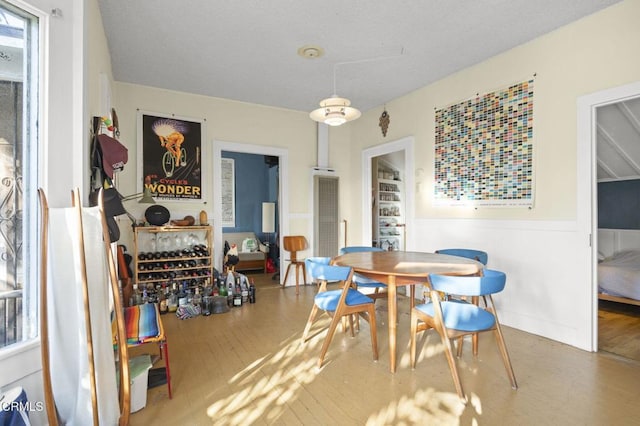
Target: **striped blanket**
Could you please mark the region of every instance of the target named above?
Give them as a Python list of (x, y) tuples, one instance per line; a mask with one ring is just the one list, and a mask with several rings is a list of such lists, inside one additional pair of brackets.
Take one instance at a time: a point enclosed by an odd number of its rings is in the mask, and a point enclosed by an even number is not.
[(157, 341), (164, 338), (158, 311), (156, 304), (149, 303), (125, 308), (125, 318), (127, 341), (128, 345)]

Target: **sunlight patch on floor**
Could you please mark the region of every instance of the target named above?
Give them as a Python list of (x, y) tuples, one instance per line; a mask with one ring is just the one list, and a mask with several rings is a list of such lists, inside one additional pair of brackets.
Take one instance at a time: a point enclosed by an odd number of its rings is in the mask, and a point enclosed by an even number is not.
[(396, 401), (392, 401), (385, 407), (370, 416), (367, 420), (366, 425), (371, 426), (394, 424), (427, 424), (431, 425), (444, 424), (457, 424), (461, 415), (465, 409), (465, 405), (461, 402), (456, 393), (436, 391), (432, 388), (418, 390), (415, 394), (408, 396), (404, 396)]
[[(207, 409), (207, 416), (212, 419), (223, 424), (236, 425), (242, 425), (249, 424), (266, 415), (268, 419), (275, 420), (286, 408), (285, 404), (295, 398), (297, 393), (303, 385), (314, 380), (316, 373), (316, 361), (315, 357), (304, 360), (303, 353), (314, 350), (318, 342), (308, 342), (310, 345), (301, 345), (299, 336), (292, 337), (277, 353), (265, 356), (253, 362), (229, 381), (229, 385), (238, 385), (242, 388), (234, 392), (210, 405)], [(274, 371), (256, 381), (256, 374), (264, 374), (268, 371)]]

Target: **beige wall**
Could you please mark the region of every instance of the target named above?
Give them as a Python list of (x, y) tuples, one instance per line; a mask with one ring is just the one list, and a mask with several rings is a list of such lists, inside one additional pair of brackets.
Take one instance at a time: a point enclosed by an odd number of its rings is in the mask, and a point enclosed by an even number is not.
[[(363, 150), (407, 137), (415, 138), (415, 165), (407, 174), (416, 174), (415, 222), (408, 231), (415, 242), (408, 249), (429, 251), (446, 246), (458, 245), (486, 249), (490, 254), (490, 267), (508, 272), (509, 284), (498, 304), (505, 324), (586, 349), (593, 349), (594, 297), (589, 269), (590, 235), (582, 230), (578, 222), (577, 167), (577, 101), (580, 96), (640, 80), (640, 28), (634, 18), (640, 16), (640, 2), (635, 0), (621, 3), (385, 104), (391, 120), (387, 137), (382, 137), (378, 123), (382, 107), (371, 109), (355, 122), (330, 130), (330, 165), (338, 170), (341, 180), (341, 217), (349, 221), (349, 242), (355, 244), (362, 240), (363, 199), (361, 158)], [(438, 108), (530, 78), (535, 74), (534, 112), (535, 204), (533, 208), (471, 208), (433, 207), (434, 110)], [(284, 178), (289, 188), (290, 231), (301, 232), (311, 229), (310, 169), (316, 162), (316, 125), (309, 119), (306, 111), (297, 112), (115, 82), (116, 107), (121, 121), (122, 140), (130, 149), (130, 161), (120, 179), (121, 192), (128, 194), (136, 191), (136, 109), (207, 119), (207, 145), (216, 140), (282, 148), (289, 152), (289, 174)], [(200, 211), (202, 204), (168, 206), (175, 216)], [(206, 208), (215, 208), (215, 200), (209, 191)], [(211, 158), (211, 151), (205, 152), (203, 159)], [(204, 179), (212, 171), (204, 168)]]
[[(317, 124), (308, 118), (308, 113), (239, 102), (124, 83), (116, 82), (114, 86), (115, 104), (120, 123), (120, 140), (129, 150), (129, 159), (124, 171), (118, 174), (118, 186), (122, 195), (137, 193), (138, 178), (136, 174), (138, 159), (136, 135), (138, 110), (179, 116), (206, 119), (206, 130), (203, 151), (203, 187), (206, 203), (162, 202), (170, 211), (173, 218), (181, 218), (188, 214), (194, 215), (204, 208), (213, 219), (218, 204), (213, 183), (213, 151), (216, 141), (248, 144), (288, 150), (288, 178), (283, 177), (289, 193), (290, 232), (308, 235), (311, 228), (311, 170), (317, 163)], [(338, 171), (342, 184), (341, 204), (346, 215), (350, 209), (349, 201), (350, 152), (347, 148), (350, 135), (348, 128), (331, 130), (330, 145), (330, 165)], [(142, 218), (146, 207), (130, 201), (126, 206), (135, 217)], [(121, 219), (121, 227), (125, 244), (132, 241), (127, 229), (127, 219)]]
[[(357, 158), (363, 148), (410, 135), (416, 136), (415, 167), (424, 169), (422, 191), (416, 195), (416, 218), (445, 218), (450, 217), (543, 220), (572, 220), (576, 218), (576, 101), (579, 96), (600, 90), (640, 80), (640, 26), (636, 23), (640, 13), (640, 1), (627, 1), (555, 31), (386, 104), (391, 120), (387, 137), (383, 138), (377, 123), (383, 107), (369, 111), (353, 124), (352, 156)], [(512, 83), (531, 78), (534, 74), (534, 121), (535, 205), (532, 210), (524, 208), (486, 208), (477, 210), (460, 208), (433, 207), (434, 113), (436, 109), (468, 98), (472, 96), (504, 88)], [(360, 164), (356, 161), (351, 165), (359, 170)]]

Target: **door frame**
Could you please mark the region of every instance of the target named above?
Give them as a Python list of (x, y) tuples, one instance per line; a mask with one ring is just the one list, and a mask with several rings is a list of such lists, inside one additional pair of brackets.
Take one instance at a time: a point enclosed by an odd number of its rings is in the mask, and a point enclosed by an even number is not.
[(599, 107), (631, 99), (640, 96), (640, 82), (630, 84), (601, 91), (579, 97), (577, 103), (577, 222), (579, 233), (589, 238), (590, 245), (589, 270), (591, 286), (586, 287), (585, 291), (589, 291), (589, 297), (584, 300), (591, 300), (591, 351), (598, 352), (598, 300), (597, 277), (598, 218), (597, 193), (597, 146), (596, 109)]
[(406, 231), (413, 228), (414, 222), (414, 190), (415, 186), (414, 171), (414, 136), (410, 136), (362, 150), (362, 180), (363, 184), (362, 191), (362, 244), (367, 246), (371, 245), (373, 239), (372, 228), (371, 200), (373, 183), (372, 178), (372, 158), (400, 151), (404, 151), (404, 155), (405, 169), (404, 173), (405, 195), (405, 233), (406, 237), (405, 246), (408, 251), (414, 248), (414, 240), (413, 233)]
[(280, 265), (279, 270), (281, 277), (285, 255), (281, 241), (283, 235), (289, 235), (289, 193), (288, 182), (289, 170), (288, 149), (260, 145), (214, 140), (213, 145), (213, 204), (214, 260), (214, 265), (222, 272), (223, 255), (221, 194), (222, 195), (221, 163), (222, 151), (227, 151), (261, 155), (277, 156), (279, 160), (279, 170), (278, 189), (279, 193), (278, 210), (278, 241)]

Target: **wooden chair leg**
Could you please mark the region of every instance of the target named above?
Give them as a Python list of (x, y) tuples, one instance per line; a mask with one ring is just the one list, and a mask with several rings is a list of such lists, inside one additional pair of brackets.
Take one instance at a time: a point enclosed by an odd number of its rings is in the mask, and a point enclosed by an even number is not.
[(462, 355), (464, 339), (464, 336), (460, 336), (462, 337), (457, 338), (457, 356), (459, 359)]
[[(474, 333), (472, 336), (473, 355), (476, 356), (478, 355), (478, 351), (479, 341), (478, 339), (479, 333)], [(473, 296), (472, 299), (472, 303), (476, 305), (477, 306), (479, 306), (479, 300), (480, 300), (478, 296)], [(486, 301), (485, 299), (485, 303), (486, 305)]]
[(308, 338), (308, 334), (312, 325), (313, 321), (314, 321), (318, 311), (318, 307), (314, 304), (312, 308), (311, 312), (304, 330), (302, 338), (302, 343), (306, 342)]
[(295, 268), (295, 272), (296, 290), (296, 295), (299, 295), (299, 275), (300, 263), (296, 263)]
[(473, 354), (475, 356), (479, 355), (478, 354), (479, 338), (478, 340), (479, 334), (480, 333), (474, 333), (472, 336)]
[(500, 329), (497, 324), (495, 331), (496, 339), (500, 352), (502, 356), (504, 365), (510, 380), (511, 385), (513, 389), (517, 389), (517, 384), (516, 380), (505, 343)]
[(450, 369), (456, 390), (459, 397), (466, 403), (466, 397), (463, 390), (458, 372), (455, 358), (453, 354), (451, 341), (447, 335), (446, 329), (444, 329), (442, 325), (438, 325), (438, 332), (440, 333), (445, 350), (445, 355), (447, 359)]
[(413, 308), (416, 304), (416, 286), (414, 285), (410, 285), (409, 292), (409, 298), (410, 296), (409, 303), (409, 309), (413, 309)]
[(416, 368), (415, 367), (416, 361), (416, 347), (417, 331), (417, 327), (418, 319), (416, 314), (412, 310), (410, 320), (410, 364), (412, 369)]
[(294, 264), (290, 263), (287, 267), (283, 283), (282, 282), (282, 287), (283, 289), (286, 285), (291, 266)]
[(171, 380), (169, 360), (168, 349), (168, 343), (165, 337), (165, 341), (159, 343), (160, 348), (160, 352), (163, 356), (165, 365), (166, 378), (167, 382), (168, 395), (169, 399), (172, 399), (172, 395)]
[(322, 367), (323, 361), (338, 324), (341, 318), (337, 315), (335, 315), (332, 320), (324, 342), (323, 343), (318, 363), (318, 367)]
[(354, 329), (355, 325), (354, 324), (354, 320), (353, 315), (348, 315), (350, 328), (351, 330), (351, 337), (355, 337)]
[(307, 281), (306, 270), (306, 266), (304, 262), (300, 264), (302, 265), (301, 266), (303, 274), (303, 285), (306, 285)]

